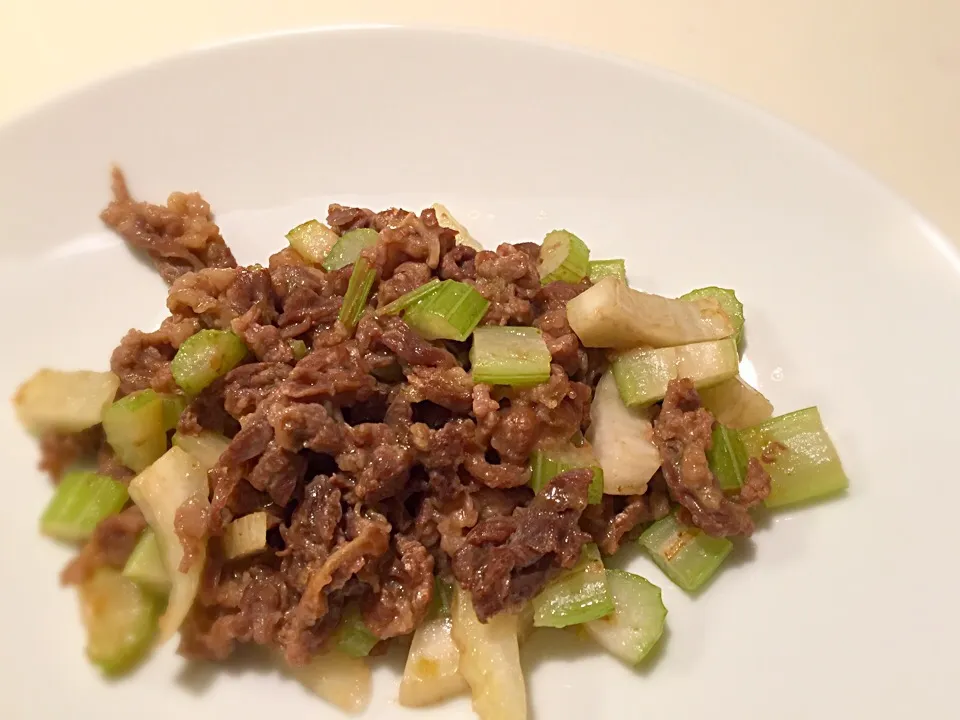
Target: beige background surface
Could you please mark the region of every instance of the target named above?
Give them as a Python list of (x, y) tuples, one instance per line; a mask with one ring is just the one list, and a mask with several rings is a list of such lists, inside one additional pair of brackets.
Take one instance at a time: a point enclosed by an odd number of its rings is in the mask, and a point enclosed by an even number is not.
[(314, 25), (363, 22), (408, 23), (494, 28), (596, 48), (646, 61), (704, 81), (765, 108), (826, 141), (892, 186), (953, 237), (960, 238), (960, 205), (954, 198), (960, 183), (960, 0), (385, 0), (24, 0), (0, 0), (0, 122), (68, 88), (147, 60), (233, 37)]

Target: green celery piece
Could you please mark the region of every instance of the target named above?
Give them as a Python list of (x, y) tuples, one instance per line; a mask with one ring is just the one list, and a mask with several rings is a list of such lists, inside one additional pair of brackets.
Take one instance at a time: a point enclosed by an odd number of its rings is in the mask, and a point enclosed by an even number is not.
[(87, 633), (87, 644), (86, 651), (89, 659), (107, 675), (118, 675), (130, 669), (148, 653), (156, 633), (162, 600), (149, 591), (145, 591), (133, 581), (124, 577), (114, 569), (102, 567), (79, 588), (83, 620)]
[(376, 270), (370, 266), (369, 261), (361, 256), (354, 264), (347, 288), (339, 314), (338, 319), (343, 326), (349, 329), (354, 328), (362, 315), (377, 275)]
[(803, 502), (840, 492), (848, 487), (849, 482), (835, 448), (823, 425), (818, 408), (811, 407), (767, 420), (758, 425), (740, 431), (740, 437), (748, 455), (759, 459), (772, 478), (771, 492), (764, 503), (771, 508)]
[(301, 256), (309, 262), (315, 264), (322, 263), (331, 249), (339, 241), (339, 236), (330, 228), (316, 219), (312, 219), (297, 226), (285, 235), (291, 247)]
[(565, 471), (580, 468), (588, 468), (593, 470), (593, 477), (588, 492), (588, 503), (593, 504), (601, 503), (603, 492), (603, 470), (591, 448), (585, 441), (580, 447), (574, 445), (534, 450), (531, 456), (531, 474), (529, 485), (535, 492), (539, 492), (555, 477)]
[(289, 340), (289, 344), (294, 355), (295, 360), (299, 361), (308, 354), (309, 350), (305, 342), (299, 339)]
[(749, 457), (737, 431), (726, 427), (717, 421), (713, 429), (711, 449), (706, 453), (708, 462), (711, 470), (717, 478), (719, 486), (725, 491), (736, 491), (742, 486), (746, 472)]
[(552, 357), (539, 329), (530, 327), (512, 327), (484, 326), (476, 329), (470, 354), (471, 372), (475, 382), (520, 387), (536, 385), (549, 380)]
[(360, 613), (356, 606), (351, 605), (346, 610), (334, 635), (334, 642), (337, 649), (352, 657), (366, 657), (379, 640), (369, 629), (364, 622)]
[(589, 265), (589, 249), (583, 241), (575, 235), (565, 230), (555, 230), (548, 234), (542, 243), (539, 261), (539, 271), (542, 284), (547, 284), (554, 281), (562, 281), (574, 283), (580, 282), (588, 273)]
[(445, 582), (438, 577), (434, 578), (434, 592), (431, 604), (430, 617), (435, 618), (448, 618), (450, 617), (453, 600), (453, 586)]
[(161, 456), (167, 450), (167, 439), (164, 418), (164, 404), (161, 396), (150, 388), (132, 393), (113, 403), (104, 413), (102, 424), (106, 440), (123, 464), (136, 472), (140, 472)]
[(420, 286), (404, 294), (376, 311), (376, 315), (396, 315), (416, 304), (437, 290), (442, 284), (438, 278), (433, 278)]
[(122, 575), (150, 591), (164, 595), (169, 592), (171, 584), (169, 575), (163, 563), (158, 542), (155, 533), (148, 527), (141, 535), (135, 547), (123, 568)]
[(591, 283), (597, 283), (601, 279), (608, 276), (613, 276), (618, 278), (625, 282), (627, 279), (624, 259), (611, 259), (609, 260), (598, 260), (589, 262), (588, 271), (588, 277)]
[(430, 340), (443, 339), (463, 341), (469, 337), (485, 314), (489, 306), (489, 301), (470, 285), (452, 280), (445, 280), (438, 287), (407, 309), (404, 315), (405, 322), (424, 338)]
[(196, 435), (187, 435), (176, 432), (171, 440), (173, 445), (181, 448), (199, 463), (205, 473), (217, 464), (219, 459), (230, 443), (229, 439), (219, 433), (205, 430)]
[(89, 539), (97, 525), (105, 518), (119, 512), (128, 501), (128, 492), (123, 484), (109, 477), (86, 471), (73, 471), (64, 475), (41, 517), (40, 530), (46, 536), (62, 541), (77, 542)]
[(639, 541), (669, 578), (686, 591), (693, 592), (702, 586), (715, 572), (732, 549), (732, 544), (727, 538), (715, 538), (704, 533), (698, 528), (684, 525), (674, 513), (659, 520), (642, 533)]
[(179, 387), (189, 396), (195, 396), (217, 379), (225, 375), (242, 361), (247, 353), (247, 347), (237, 335), (230, 331), (206, 329), (198, 332), (189, 338), (182, 344), (171, 363), (171, 372)]
[(596, 620), (613, 612), (614, 602), (607, 585), (606, 574), (597, 545), (587, 544), (583, 548), (580, 560), (575, 567), (561, 574), (546, 586), (532, 601), (534, 616), (533, 624), (537, 627), (551, 627), (560, 628)]
[(355, 263), (363, 250), (376, 245), (379, 240), (379, 233), (375, 230), (367, 228), (361, 228), (345, 232), (330, 250), (323, 262), (323, 267), (328, 271), (334, 271)]
[(681, 300), (696, 300), (706, 298), (711, 298), (716, 300), (729, 318), (736, 332), (735, 336), (738, 348), (742, 345), (744, 336), (744, 326), (745, 322), (743, 305), (737, 297), (735, 292), (731, 289), (727, 289), (713, 286), (693, 290), (680, 297)]
[(162, 394), (160, 397), (162, 402), (163, 422), (164, 431), (174, 430), (178, 424), (179, 418), (182, 413), (186, 408), (188, 401), (184, 396), (175, 394)]
[(668, 611), (663, 603), (660, 588), (640, 576), (620, 570), (607, 570), (607, 586), (613, 598), (614, 612), (599, 619), (586, 623), (583, 627), (587, 634), (615, 656), (634, 666), (647, 656), (662, 636)]

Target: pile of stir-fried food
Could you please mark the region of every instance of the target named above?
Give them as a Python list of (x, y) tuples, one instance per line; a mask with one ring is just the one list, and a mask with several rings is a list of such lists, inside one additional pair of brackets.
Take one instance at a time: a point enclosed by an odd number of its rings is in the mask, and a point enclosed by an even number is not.
[(318, 694), (350, 711), (363, 707), (369, 694), (368, 657), (405, 638), (410, 650), (399, 696), (404, 705), (426, 705), (469, 691), (481, 718), (524, 718), (527, 703), (518, 647), (531, 629), (574, 626), (627, 663), (638, 663), (660, 639), (666, 616), (659, 588), (642, 577), (603, 566), (623, 544), (638, 540), (672, 582), (695, 592), (719, 569), (735, 538), (752, 534), (751, 507), (795, 504), (838, 491), (848, 482), (815, 407), (771, 419), (771, 404), (738, 376), (744, 312), (734, 293), (714, 286), (672, 300), (629, 288), (623, 260), (594, 260), (581, 238), (559, 229), (537, 244), (526, 242), (483, 250), (441, 205), (419, 213), (330, 206), (325, 224), (313, 219), (293, 229), (267, 266), (239, 267), (200, 195), (173, 193), (164, 207), (134, 200), (116, 171), (113, 200), (101, 215), (105, 223), (150, 259), (169, 286), (167, 318), (156, 331), (129, 330), (111, 356), (109, 373), (41, 369), (14, 398), (20, 419), (39, 438), (42, 462), (57, 488), (40, 522), (44, 534), (80, 546), (61, 578), (79, 588), (91, 660), (111, 675), (128, 669), (177, 632), (183, 656), (222, 660), (243, 643), (265, 646)]

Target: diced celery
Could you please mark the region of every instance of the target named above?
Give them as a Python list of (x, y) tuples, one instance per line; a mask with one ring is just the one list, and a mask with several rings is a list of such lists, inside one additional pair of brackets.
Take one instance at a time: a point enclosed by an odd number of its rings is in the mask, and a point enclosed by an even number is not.
[(632, 349), (640, 346), (667, 347), (725, 338), (735, 334), (732, 324), (715, 299), (706, 298), (691, 302), (644, 293), (631, 289), (619, 278), (607, 276), (567, 303), (567, 315), (570, 325), (585, 346), (619, 349)]
[(614, 602), (607, 585), (606, 572), (596, 545), (589, 544), (584, 546), (580, 560), (576, 566), (560, 575), (546, 586), (532, 601), (534, 613), (534, 627), (562, 627), (589, 622), (605, 616), (614, 611)]
[(364, 622), (362, 617), (356, 606), (352, 605), (347, 608), (333, 637), (333, 641), (337, 649), (346, 654), (353, 657), (366, 657), (378, 642), (379, 638), (371, 632)]
[(338, 317), (341, 324), (345, 327), (351, 329), (356, 326), (365, 308), (377, 274), (375, 269), (371, 267), (366, 258), (360, 257), (355, 263), (353, 269)]
[(163, 454), (167, 447), (167, 439), (164, 421), (164, 404), (161, 396), (151, 389), (146, 389), (128, 395), (115, 402), (103, 413), (103, 427), (106, 439), (122, 464), (137, 472), (143, 470)]
[(452, 280), (446, 280), (418, 302), (407, 309), (404, 318), (408, 325), (428, 340), (445, 339), (460, 341), (466, 340), (486, 313), (489, 303), (477, 290), (470, 285)]
[(719, 485), (725, 491), (734, 491), (739, 489), (743, 483), (749, 458), (737, 431), (730, 429), (717, 422), (712, 433), (712, 443), (711, 448), (706, 454), (710, 469), (716, 477)]
[(602, 260), (590, 261), (588, 272), (588, 276), (591, 282), (595, 284), (605, 277), (610, 276), (616, 277), (626, 283), (626, 276), (625, 261), (622, 259), (612, 259), (610, 260)]
[(434, 586), (434, 592), (431, 605), (431, 617), (450, 617), (453, 600), (453, 586), (440, 579), (439, 577), (435, 577)]
[(175, 380), (180, 388), (189, 395), (196, 395), (218, 378), (225, 375), (242, 361), (247, 353), (247, 347), (237, 335), (230, 331), (207, 329), (198, 332), (189, 338), (182, 344), (171, 363), (171, 371)]
[(535, 492), (539, 492), (555, 477), (565, 471), (580, 468), (588, 468), (593, 470), (593, 479), (588, 491), (588, 503), (597, 505), (602, 499), (604, 484), (604, 472), (590, 445), (586, 443), (579, 447), (572, 445), (534, 450), (531, 456), (531, 474), (529, 485)]
[(458, 234), (456, 239), (457, 245), (466, 245), (478, 251), (483, 250), (483, 246), (476, 240), (473, 237), (466, 227), (461, 224), (444, 205), (436, 203), (431, 206), (435, 211), (437, 219), (439, 225), (446, 228), (456, 230)]
[(566, 230), (556, 230), (548, 233), (542, 244), (539, 259), (539, 273), (543, 284), (555, 281), (562, 281), (574, 283), (579, 282), (587, 275), (589, 264), (589, 249), (580, 238)]
[(174, 434), (172, 441), (173, 445), (181, 448), (195, 459), (200, 465), (204, 472), (208, 471), (217, 464), (220, 457), (229, 445), (231, 441), (224, 436), (212, 431), (205, 430), (196, 435), (187, 435), (178, 432)]
[(743, 306), (733, 290), (711, 286), (693, 290), (680, 297), (681, 300), (694, 301), (709, 298), (716, 300), (730, 320), (735, 330), (735, 336), (738, 346), (742, 344), (744, 333), (744, 313)]
[(269, 515), (265, 512), (259, 511), (236, 518), (227, 525), (224, 531), (223, 542), (224, 555), (228, 559), (232, 559), (247, 556), (264, 550), (267, 546), (267, 533), (270, 523)]
[(778, 507), (815, 499), (841, 491), (848, 487), (848, 480), (836, 450), (823, 425), (818, 409), (811, 407), (768, 420), (756, 426), (739, 431), (746, 453), (760, 460), (772, 479), (771, 491), (765, 502), (768, 507)]
[(399, 703), (406, 707), (419, 707), (433, 704), (460, 694), (469, 688), (459, 670), (460, 654), (452, 636), (452, 620), (448, 615), (428, 620), (417, 627), (410, 647), (399, 690)]
[(634, 666), (646, 657), (662, 636), (668, 611), (663, 604), (660, 588), (640, 576), (620, 570), (607, 570), (607, 583), (615, 605), (613, 612), (604, 617), (585, 624), (584, 628), (589, 635), (612, 654)]
[(644, 531), (639, 541), (669, 578), (685, 590), (692, 592), (701, 587), (715, 572), (734, 546), (728, 539), (709, 536), (698, 528), (684, 525), (674, 513), (661, 519)]
[(19, 420), (31, 432), (39, 434), (47, 431), (78, 432), (100, 423), (104, 410), (113, 402), (120, 382), (118, 376), (111, 372), (67, 371), (41, 369), (19, 387), (13, 399), (13, 403)]
[(328, 271), (334, 271), (355, 263), (363, 250), (376, 245), (379, 240), (379, 233), (375, 230), (367, 228), (361, 228), (348, 231), (341, 236), (330, 250), (323, 262), (324, 268)]
[(707, 387), (733, 377), (738, 372), (739, 358), (735, 342), (731, 337), (726, 339), (667, 348), (633, 350), (619, 354), (614, 358), (611, 368), (624, 403), (629, 407), (640, 407), (663, 399), (670, 381), (677, 378), (690, 378), (697, 388)]
[(285, 669), (309, 690), (324, 700), (349, 713), (360, 713), (369, 703), (372, 687), (371, 672), (364, 658), (352, 657), (331, 648), (313, 656), (308, 664), (303, 666), (286, 665)]
[(497, 385), (528, 386), (536, 385), (549, 379), (552, 357), (539, 329), (529, 327), (508, 327), (486, 326), (475, 329), (473, 346), (470, 352), (471, 370), (475, 382)]
[(66, 474), (57, 487), (41, 518), (40, 527), (42, 533), (58, 540), (73, 542), (87, 540), (101, 520), (120, 511), (128, 501), (128, 493), (123, 484), (109, 477), (86, 471), (74, 471)]
[(163, 424), (164, 431), (167, 432), (176, 428), (181, 414), (185, 410), (188, 403), (187, 399), (183, 395), (169, 394), (162, 394), (160, 397), (162, 402)]
[(295, 360), (299, 361), (308, 354), (308, 348), (305, 342), (299, 339), (295, 339), (288, 342), (294, 355)]
[(376, 311), (377, 315), (396, 315), (417, 303), (437, 290), (441, 286), (441, 281), (437, 278), (433, 278), (420, 286), (404, 294)]
[(703, 406), (711, 412), (718, 421), (730, 428), (740, 429), (756, 425), (770, 418), (774, 407), (759, 391), (753, 388), (737, 376), (708, 388), (701, 388), (699, 392)]
[(296, 252), (309, 262), (315, 264), (322, 263), (331, 249), (339, 241), (339, 236), (330, 228), (316, 219), (312, 219), (301, 224), (290, 230), (286, 235), (289, 244)]
[(86, 651), (89, 659), (108, 675), (116, 675), (128, 670), (148, 653), (156, 630), (161, 601), (152, 594), (141, 589), (135, 582), (124, 577), (114, 569), (104, 567), (97, 570), (79, 589), (83, 620), (87, 634), (87, 644)]
[(164, 595), (169, 592), (171, 585), (169, 575), (164, 565), (155, 533), (148, 527), (141, 535), (136, 546), (127, 561), (122, 572), (124, 576), (153, 592)]

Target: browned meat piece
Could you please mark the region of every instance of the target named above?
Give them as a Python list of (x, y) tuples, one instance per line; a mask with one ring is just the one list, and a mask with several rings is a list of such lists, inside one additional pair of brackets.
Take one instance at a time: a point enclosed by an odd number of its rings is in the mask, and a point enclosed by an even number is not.
[(48, 431), (41, 435), (39, 439), (41, 459), (39, 465), (40, 470), (48, 473), (53, 483), (58, 483), (66, 470), (72, 465), (85, 458), (95, 455), (103, 441), (102, 432), (98, 426), (87, 430), (76, 433), (65, 433), (53, 431)]
[(83, 546), (78, 554), (64, 569), (61, 574), (61, 582), (68, 585), (81, 584), (89, 578), (101, 567), (123, 568), (134, 548), (142, 531), (146, 528), (146, 521), (137, 506), (130, 506), (118, 514), (106, 518), (99, 523), (89, 541)]

